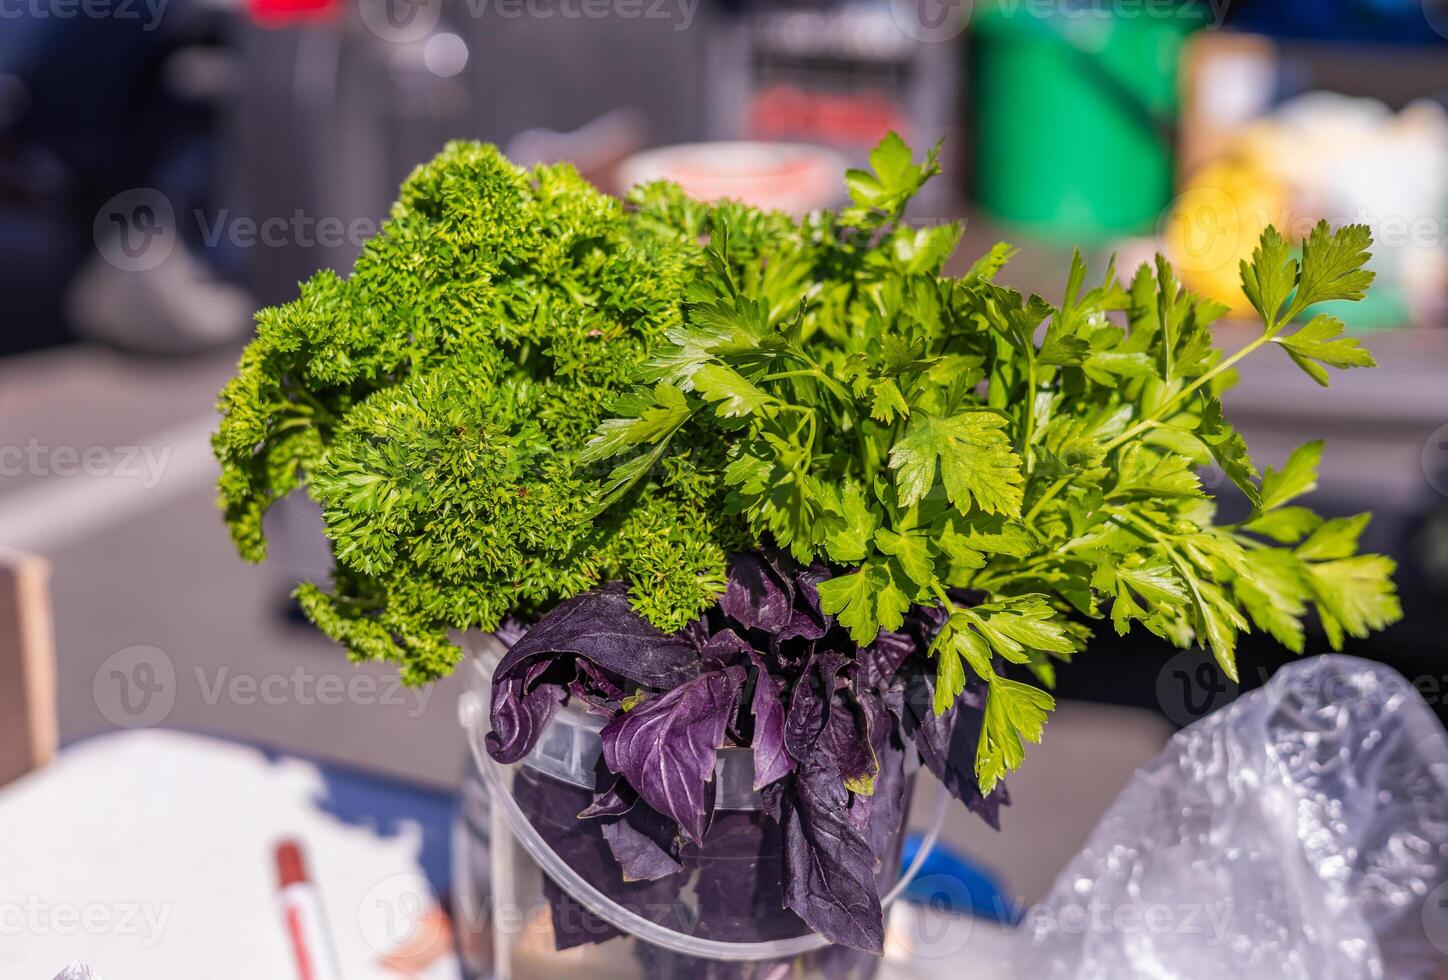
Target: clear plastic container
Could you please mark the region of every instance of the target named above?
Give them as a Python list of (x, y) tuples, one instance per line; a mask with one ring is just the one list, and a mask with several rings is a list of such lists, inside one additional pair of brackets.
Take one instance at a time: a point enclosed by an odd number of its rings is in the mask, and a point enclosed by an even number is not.
[[(496, 764), (482, 746), (488, 727), (489, 679), (502, 647), (477, 641), (467, 666), (469, 689), (459, 706), (475, 760), (466, 776), (455, 858), (457, 900), (465, 915), (459, 929), (460, 946), (470, 977), (495, 976), (501, 980), (701, 977), (717, 978), (869, 978), (879, 963), (874, 956), (828, 944), (783, 905), (782, 833), (752, 789), (752, 754), (744, 749), (720, 750), (714, 820), (702, 846), (684, 848), (684, 870), (655, 882), (626, 882), (597, 822), (575, 817), (591, 803), (600, 753), (602, 719), (571, 708), (559, 712), (529, 757), (513, 767)], [(933, 815), (934, 827), (909, 871), (900, 875), (901, 832), (895, 832), (877, 876), (884, 902), (893, 900), (929, 853), (948, 799), (942, 791)]]

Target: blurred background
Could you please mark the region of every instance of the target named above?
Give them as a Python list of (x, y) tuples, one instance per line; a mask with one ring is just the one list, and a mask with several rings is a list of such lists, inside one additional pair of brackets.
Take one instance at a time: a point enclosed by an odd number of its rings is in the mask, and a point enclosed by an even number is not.
[[(959, 268), (1000, 237), (1023, 247), (1002, 281), (1057, 297), (1073, 245), (1100, 271), (1111, 253), (1129, 267), (1163, 249), (1190, 286), (1243, 310), (1235, 270), (1268, 223), (1299, 239), (1318, 219), (1374, 226), (1378, 282), (1369, 301), (1344, 312), (1382, 367), (1338, 376), (1330, 390), (1313, 387), (1286, 358), (1248, 359), (1228, 406), (1260, 465), (1280, 465), (1293, 445), (1319, 436), (1329, 442), (1315, 507), (1331, 515), (1375, 511), (1365, 544), (1399, 560), (1404, 622), (1348, 651), (1392, 664), (1448, 719), (1448, 667), (1441, 616), (1448, 592), (1448, 0), (816, 0), (0, 0), (0, 543), (50, 560), (61, 744), (125, 728), (160, 726), (212, 733), (446, 791), (455, 785), (466, 752), (456, 718), (457, 680), (421, 692), (397, 689), (387, 668), (353, 667), (301, 622), (286, 595), (295, 580), (327, 569), (316, 516), (302, 503), (274, 513), (274, 561), (258, 568), (237, 560), (213, 503), (212, 400), (232, 369), (257, 307), (283, 301), (318, 267), (347, 271), (411, 168), (455, 137), (494, 141), (520, 164), (568, 159), (600, 187), (620, 193), (639, 179), (668, 175), (703, 197), (729, 195), (796, 212), (841, 203), (840, 171), (893, 128), (918, 149), (943, 138), (946, 167), (910, 219), (967, 221)], [(1172, 731), (1236, 696), (1203, 656), (1104, 631), (1081, 669), (1062, 671), (1063, 712), (1017, 793), (1021, 828), (988, 845), (1019, 891), (1039, 894), (1131, 771)], [(1252, 636), (1240, 654), (1243, 689), (1258, 686), (1288, 655)], [(1078, 814), (1043, 848), (1051, 794), (1074, 778)], [(1229, 512), (1243, 506), (1221, 474), (1206, 474)], [(1228, 321), (1219, 345), (1238, 347), (1250, 334)]]

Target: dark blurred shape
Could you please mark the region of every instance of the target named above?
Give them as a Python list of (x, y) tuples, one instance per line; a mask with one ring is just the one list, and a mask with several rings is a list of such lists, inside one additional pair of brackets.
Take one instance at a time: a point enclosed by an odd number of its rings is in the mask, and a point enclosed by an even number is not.
[(66, 295), (83, 266), (98, 259), (92, 228), (106, 201), (136, 189), (153, 189), (184, 214), (208, 201), (216, 162), (215, 107), (209, 96), (200, 98), (177, 87), (178, 76), (167, 70), (173, 59), (188, 52), (221, 48), (228, 13), (183, 0), (130, 7), (131, 16), (48, 16), (42, 11), (7, 19), (0, 40), (0, 196), (0, 291), (7, 300), (7, 327), (0, 335), (0, 355), (55, 343), (74, 335), (76, 324), (66, 311)]
[[(1259, 32), (1283, 39), (1310, 40), (1334, 40), (1356, 43), (1397, 43), (1442, 45), (1448, 42), (1443, 30), (1448, 23), (1448, 6), (1438, 4), (1438, 0), (1232, 0), (1226, 23), (1235, 28)], [(1438, 20), (1436, 26), (1430, 19), (1436, 6)]]

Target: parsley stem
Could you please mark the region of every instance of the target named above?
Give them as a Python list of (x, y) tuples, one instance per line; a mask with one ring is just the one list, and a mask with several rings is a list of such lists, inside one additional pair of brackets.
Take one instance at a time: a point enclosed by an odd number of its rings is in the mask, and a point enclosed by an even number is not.
[(1120, 435), (1106, 444), (1103, 452), (1110, 452), (1154, 426), (1186, 398), (1268, 342), (1271, 334), (1265, 333), (1250, 342), (1206, 372)]
[(299, 403), (296, 407), (306, 406), (317, 415), (319, 419), (327, 423), (335, 422), (335, 418), (330, 410), (325, 407), (312, 393), (303, 387), (297, 386), (292, 391)]
[(947, 591), (940, 581), (936, 580), (931, 582), (931, 588), (934, 593), (941, 603), (943, 607), (948, 613), (953, 614), (960, 611), (949, 596)]
[(1069, 477), (1062, 477), (1053, 483), (1033, 505), (1024, 516), (1023, 521), (1028, 524), (1036, 518), (1044, 505), (1054, 498), (1058, 492), (1068, 485), (1070, 481)]
[(1033, 345), (1027, 344), (1027, 396), (1025, 408), (1025, 423), (1022, 439), (1022, 456), (1025, 471), (1028, 475), (1033, 469), (1033, 457), (1032, 448), (1034, 432), (1034, 406), (1036, 397), (1037, 383), (1035, 351)]

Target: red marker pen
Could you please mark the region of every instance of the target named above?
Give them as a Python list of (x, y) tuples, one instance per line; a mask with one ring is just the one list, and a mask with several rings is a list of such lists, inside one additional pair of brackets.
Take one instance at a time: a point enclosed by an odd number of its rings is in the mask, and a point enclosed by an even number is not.
[(299, 980), (341, 980), (334, 948), (327, 929), (318, 890), (308, 878), (299, 845), (288, 839), (277, 846), (275, 855), (279, 882), (279, 900), (287, 932), (297, 965)]

